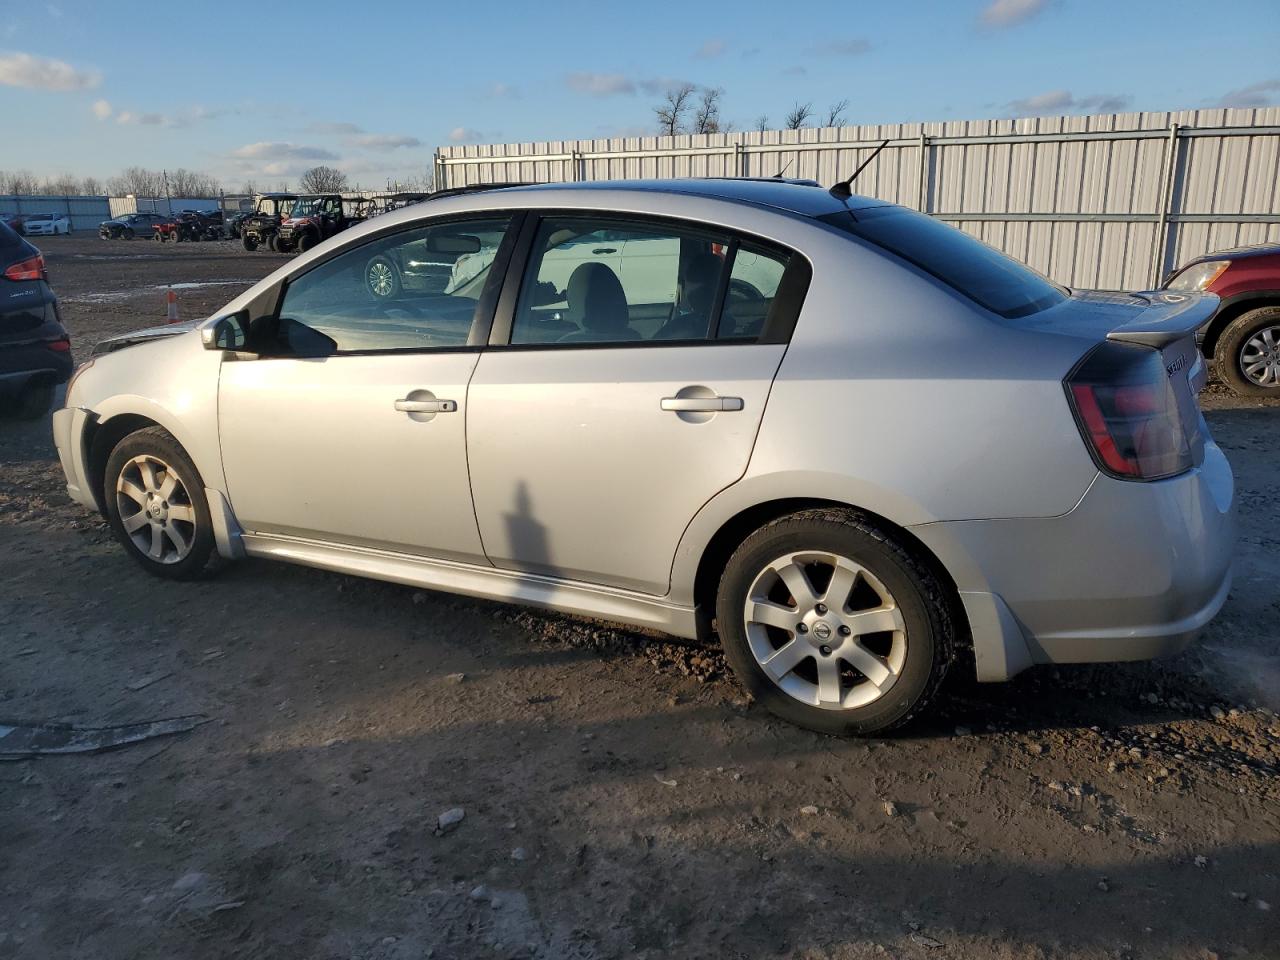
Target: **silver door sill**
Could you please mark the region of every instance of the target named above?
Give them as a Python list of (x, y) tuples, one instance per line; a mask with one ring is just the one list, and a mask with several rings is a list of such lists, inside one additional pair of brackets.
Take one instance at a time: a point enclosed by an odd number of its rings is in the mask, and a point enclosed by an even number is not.
[(335, 544), (290, 536), (243, 533), (241, 539), (246, 554), (429, 589), (551, 609), (574, 614), (642, 626), (689, 639), (698, 636), (694, 609), (626, 590), (444, 560), (430, 559), (371, 548)]

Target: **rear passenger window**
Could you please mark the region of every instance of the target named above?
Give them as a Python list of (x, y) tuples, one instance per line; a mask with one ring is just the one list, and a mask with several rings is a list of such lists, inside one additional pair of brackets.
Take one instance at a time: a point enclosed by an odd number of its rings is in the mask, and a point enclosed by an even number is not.
[(758, 338), (763, 330), (787, 267), (787, 258), (754, 245), (743, 243), (735, 249), (726, 299), (717, 333), (718, 339)]
[(513, 325), (511, 344), (605, 344), (755, 340), (763, 333), (789, 259), (758, 244), (737, 241), (728, 235), (698, 228), (587, 218), (549, 218), (541, 222), (533, 247)]

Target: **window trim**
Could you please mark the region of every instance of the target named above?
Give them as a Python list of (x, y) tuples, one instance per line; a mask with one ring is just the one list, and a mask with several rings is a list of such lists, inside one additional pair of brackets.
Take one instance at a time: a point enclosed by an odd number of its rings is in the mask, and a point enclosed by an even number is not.
[[(794, 331), (812, 275), (812, 267), (807, 257), (799, 250), (737, 228), (706, 224), (677, 217), (586, 208), (529, 208), (510, 260), (488, 339), (487, 348), (506, 351), (634, 349), (788, 344)], [(511, 343), (514, 321), (525, 273), (531, 264), (536, 239), (542, 222), (549, 219), (597, 219), (705, 233), (722, 233), (735, 255), (737, 247), (746, 242), (787, 257), (788, 263), (759, 336), (717, 339), (712, 331), (698, 339), (645, 340), (590, 342)], [(713, 316), (718, 330), (733, 263), (727, 258)]]
[[(503, 210), (465, 211), (393, 225), (360, 238), (288, 275), (279, 283), (270, 317), (278, 321), (290, 286), (314, 270), (361, 248), (389, 237), (448, 224), (509, 218), (509, 222), (491, 266), (476, 306), (466, 344), (446, 346), (398, 347), (381, 349), (337, 350), (330, 357), (480, 352), (486, 346), (517, 240), (528, 219), (527, 211), (520, 209)], [(286, 356), (271, 359), (291, 359)]]

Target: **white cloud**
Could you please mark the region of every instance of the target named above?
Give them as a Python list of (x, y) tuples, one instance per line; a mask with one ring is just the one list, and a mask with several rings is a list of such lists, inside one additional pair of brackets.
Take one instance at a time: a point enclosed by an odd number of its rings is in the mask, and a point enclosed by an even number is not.
[[(210, 108), (197, 105), (172, 114), (167, 114), (153, 111), (143, 112), (123, 110), (115, 115), (116, 123), (124, 125), (138, 125), (157, 126), (169, 128), (178, 127), (185, 127), (197, 122), (215, 119), (233, 111), (221, 108)], [(94, 113), (104, 120), (111, 115), (111, 106), (106, 100), (101, 100), (93, 105)], [(100, 112), (100, 105), (105, 105), (106, 113)]]
[(487, 92), (489, 97), (496, 99), (520, 99), (520, 93), (517, 87), (510, 84), (502, 82), (495, 82), (489, 88)]
[(453, 143), (473, 142), (485, 139), (484, 135), (480, 131), (460, 126), (450, 131), (449, 138)]
[(616, 95), (634, 95), (636, 91), (636, 83), (622, 74), (612, 73), (574, 72), (568, 75), (566, 81), (569, 88), (577, 92), (600, 97)]
[(415, 137), (404, 135), (376, 134), (363, 134), (349, 138), (349, 142), (353, 145), (369, 149), (387, 151), (394, 150), (400, 148), (412, 148), (422, 146), (422, 141)]
[(100, 120), (106, 120), (110, 118), (113, 112), (113, 108), (109, 101), (100, 98), (93, 103), (91, 108), (95, 117)]
[(1280, 92), (1280, 78), (1255, 83), (1226, 93), (1215, 104), (1220, 107), (1235, 108), (1268, 106), (1276, 103)]
[(347, 122), (314, 122), (307, 126), (307, 132), (324, 134), (347, 135), (364, 134), (363, 128), (353, 123)]
[(865, 38), (858, 37), (823, 43), (814, 48), (815, 53), (828, 56), (858, 56), (868, 53), (872, 48), (870, 41)]
[(1043, 12), (1049, 6), (1049, 0), (994, 0), (982, 11), (981, 21), (989, 27), (1006, 27), (1018, 25), (1029, 20)]
[(101, 74), (92, 70), (81, 70), (61, 60), (36, 57), (25, 53), (16, 52), (0, 54), (0, 85), (57, 91), (77, 91), (97, 87), (101, 82)]
[(1077, 98), (1069, 90), (1059, 89), (1024, 98), (1012, 100), (1005, 105), (1013, 116), (1034, 116), (1063, 113), (1111, 113), (1122, 112), (1130, 104), (1131, 96), (1123, 94), (1099, 94)]
[[(337, 159), (337, 155), (327, 149), (281, 141), (262, 141), (242, 146), (231, 152), (234, 158), (246, 160), (270, 160), (272, 166), (278, 166), (289, 161), (331, 161)], [(269, 174), (275, 172), (268, 169)]]
[(717, 38), (712, 38), (703, 43), (694, 54), (694, 57), (698, 59), (713, 59), (719, 57), (726, 51), (727, 45), (723, 39)]

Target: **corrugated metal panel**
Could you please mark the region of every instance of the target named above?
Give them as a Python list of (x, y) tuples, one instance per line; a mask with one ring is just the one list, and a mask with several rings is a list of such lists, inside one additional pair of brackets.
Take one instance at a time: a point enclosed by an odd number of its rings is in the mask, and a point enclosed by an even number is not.
[(110, 216), (107, 198), (91, 196), (68, 197), (62, 196), (0, 196), (0, 214), (30, 214), (47, 213), (64, 214), (69, 216), (73, 230), (96, 229), (99, 223)]
[[(892, 142), (863, 172), (856, 187), (862, 194), (927, 210), (1066, 284), (1131, 289), (1149, 286), (1174, 265), (1214, 249), (1280, 237), (1280, 108), (1212, 110), (856, 126), (836, 128), (445, 147), (438, 151), (437, 180), (442, 187), (501, 181), (557, 181), (735, 175), (808, 177), (829, 184), (851, 172), (882, 139)], [(1160, 259), (1158, 219), (1161, 199), (1167, 199), (1166, 246)], [(1173, 122), (1184, 128), (1173, 144), (1173, 176), (1166, 171)], [(1182, 214), (1213, 215), (1213, 223), (1179, 221)], [(1239, 222), (1240, 216), (1265, 216), (1278, 222)], [(1260, 128), (1255, 136), (1239, 128)], [(920, 136), (930, 139), (922, 152)]]

